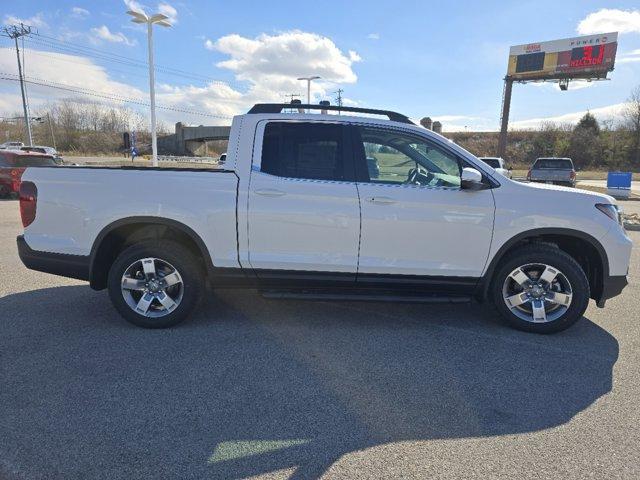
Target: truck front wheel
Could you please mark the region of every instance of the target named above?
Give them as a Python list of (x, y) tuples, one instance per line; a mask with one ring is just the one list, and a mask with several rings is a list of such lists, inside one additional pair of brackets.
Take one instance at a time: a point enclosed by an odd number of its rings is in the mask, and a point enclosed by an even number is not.
[(498, 267), (491, 286), (491, 294), (494, 305), (511, 326), (517, 329), (537, 333), (552, 333), (564, 330), (581, 318), (588, 305), (590, 294), (589, 284), (584, 272), (575, 259), (555, 246), (544, 244), (531, 244), (512, 252)]
[(177, 243), (169, 241), (149, 241), (130, 246), (120, 253), (110, 269), (108, 277), (108, 288), (111, 301), (122, 317), (134, 325), (145, 328), (168, 328), (180, 323), (192, 312), (200, 300), (204, 285), (203, 273), (193, 255), (185, 248)]

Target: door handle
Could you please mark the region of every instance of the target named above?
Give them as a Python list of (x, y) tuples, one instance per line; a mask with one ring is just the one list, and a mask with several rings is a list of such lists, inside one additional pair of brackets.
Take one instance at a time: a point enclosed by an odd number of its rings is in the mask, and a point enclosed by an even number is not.
[(393, 204), (397, 202), (395, 199), (389, 197), (383, 196), (379, 196), (381, 197), (370, 197), (366, 199), (368, 202), (376, 204), (380, 204), (384, 205)]
[(286, 193), (282, 191), (274, 189), (258, 189), (253, 191), (255, 192), (254, 193), (258, 195), (272, 197), (277, 197), (285, 195)]

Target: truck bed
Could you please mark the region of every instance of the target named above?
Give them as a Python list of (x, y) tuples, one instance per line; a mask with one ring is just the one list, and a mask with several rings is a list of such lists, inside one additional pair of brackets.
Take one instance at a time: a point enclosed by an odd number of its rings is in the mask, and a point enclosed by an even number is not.
[(137, 217), (156, 217), (168, 221), (177, 221), (196, 231), (207, 245), (216, 245), (216, 251), (211, 253), (214, 265), (224, 267), (238, 267), (236, 206), (237, 198), (238, 178), (234, 171), (219, 169), (209, 169), (110, 167), (53, 167), (49, 168), (28, 168), (21, 180), (34, 182), (38, 190), (38, 203), (35, 221), (25, 229), (24, 238), (30, 248), (37, 251), (53, 251), (57, 253), (76, 255), (90, 255), (93, 243), (101, 231), (116, 221), (121, 222)]

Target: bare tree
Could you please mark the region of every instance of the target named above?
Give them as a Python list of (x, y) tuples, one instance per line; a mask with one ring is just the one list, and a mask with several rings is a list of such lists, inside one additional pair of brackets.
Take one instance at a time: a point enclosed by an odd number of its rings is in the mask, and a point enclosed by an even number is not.
[(623, 113), (627, 126), (632, 136), (631, 146), (632, 145), (631, 157), (630, 159), (634, 169), (640, 168), (640, 84), (632, 91)]

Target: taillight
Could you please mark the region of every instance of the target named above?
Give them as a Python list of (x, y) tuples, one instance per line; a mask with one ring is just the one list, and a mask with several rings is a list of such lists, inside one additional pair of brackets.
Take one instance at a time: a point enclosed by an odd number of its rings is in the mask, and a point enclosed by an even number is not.
[(572, 170), (570, 174), (570, 179), (572, 179), (572, 180), (576, 178), (576, 172)]
[(11, 169), (10, 174), (13, 178), (20, 177), (21, 171), (22, 170), (15, 169)]
[(531, 170), (528, 170), (527, 175), (527, 180), (531, 180)]
[(36, 216), (37, 196), (37, 189), (35, 183), (28, 181), (23, 181), (20, 186), (19, 195), (20, 211), (23, 227), (26, 227), (34, 221)]

